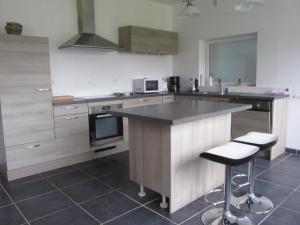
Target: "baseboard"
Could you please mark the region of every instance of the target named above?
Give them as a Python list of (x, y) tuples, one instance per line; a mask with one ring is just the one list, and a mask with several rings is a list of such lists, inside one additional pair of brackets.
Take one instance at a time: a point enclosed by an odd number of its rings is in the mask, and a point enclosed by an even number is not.
[(300, 150), (290, 148), (286, 148), (285, 150), (287, 153), (291, 153), (296, 155), (300, 155)]

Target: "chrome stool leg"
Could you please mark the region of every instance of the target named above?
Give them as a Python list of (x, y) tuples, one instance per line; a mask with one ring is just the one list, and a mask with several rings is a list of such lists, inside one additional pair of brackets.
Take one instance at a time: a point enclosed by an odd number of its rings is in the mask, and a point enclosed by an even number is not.
[(231, 187), (231, 181), (232, 167), (230, 166), (226, 166), (225, 185), (225, 200), (223, 209), (217, 208), (213, 208), (209, 210), (206, 211), (202, 216), (202, 223), (205, 225), (253, 225), (253, 224), (249, 218), (245, 216), (245, 217), (240, 218), (233, 215), (230, 210)]
[(249, 192), (243, 196), (239, 198), (240, 201), (233, 205), (235, 207), (241, 210), (249, 213), (260, 214), (266, 213), (270, 212), (273, 208), (274, 206), (271, 200), (264, 196), (257, 196), (255, 193), (255, 159), (253, 159), (249, 165), (250, 165), (249, 170), (249, 184), (250, 182), (249, 188)]
[(146, 196), (146, 192), (144, 190), (144, 186), (142, 185), (140, 185), (140, 191), (138, 192), (138, 196), (142, 198)]

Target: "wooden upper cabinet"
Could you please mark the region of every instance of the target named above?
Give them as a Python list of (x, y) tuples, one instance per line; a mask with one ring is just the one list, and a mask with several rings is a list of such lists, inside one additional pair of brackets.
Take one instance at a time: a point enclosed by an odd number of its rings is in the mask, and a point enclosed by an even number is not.
[(177, 54), (178, 48), (178, 33), (174, 32), (160, 30), (141, 27), (133, 26), (128, 26), (124, 27), (119, 27), (119, 46), (123, 48), (127, 51), (133, 53), (149, 54), (166, 55), (170, 55)]

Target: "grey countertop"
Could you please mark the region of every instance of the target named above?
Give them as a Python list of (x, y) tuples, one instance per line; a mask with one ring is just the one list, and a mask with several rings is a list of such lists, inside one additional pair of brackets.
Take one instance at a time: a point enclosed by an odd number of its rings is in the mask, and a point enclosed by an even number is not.
[(174, 125), (193, 121), (210, 117), (231, 113), (247, 110), (253, 107), (250, 105), (238, 104), (217, 102), (203, 101), (181, 101), (183, 102), (178, 102), (162, 104), (158, 105), (147, 106), (124, 109), (119, 109), (110, 111), (111, 114), (124, 117), (133, 118), (138, 118), (158, 121), (164, 123), (171, 125)]

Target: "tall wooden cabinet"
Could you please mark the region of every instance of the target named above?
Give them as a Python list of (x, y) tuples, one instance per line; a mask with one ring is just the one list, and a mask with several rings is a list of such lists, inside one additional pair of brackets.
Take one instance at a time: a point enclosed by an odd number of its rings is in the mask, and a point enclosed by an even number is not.
[(3, 138), (2, 148), (6, 161), (7, 173), (9, 177), (10, 171), (39, 162), (40, 157), (45, 157), (49, 152), (53, 151), (51, 143), (55, 139), (54, 131), (54, 127), (52, 97), (49, 55), (49, 46), (47, 38), (9, 35), (0, 34), (0, 86), (1, 114)]

